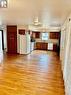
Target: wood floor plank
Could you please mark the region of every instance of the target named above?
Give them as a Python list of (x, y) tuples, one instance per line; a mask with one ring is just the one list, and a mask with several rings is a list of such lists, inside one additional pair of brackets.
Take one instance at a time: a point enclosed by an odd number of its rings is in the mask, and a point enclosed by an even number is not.
[(26, 56), (22, 55), (15, 55), (5, 54), (5, 55), (0, 57), (0, 60), (2, 59), (4, 60), (0, 61), (0, 90), (0, 95), (65, 95), (64, 90), (64, 85), (62, 75), (61, 69), (60, 62), (59, 58), (55, 52), (49, 52), (51, 51), (45, 52), (47, 51), (42, 51), (36, 50), (38, 51), (34, 51), (30, 54)]

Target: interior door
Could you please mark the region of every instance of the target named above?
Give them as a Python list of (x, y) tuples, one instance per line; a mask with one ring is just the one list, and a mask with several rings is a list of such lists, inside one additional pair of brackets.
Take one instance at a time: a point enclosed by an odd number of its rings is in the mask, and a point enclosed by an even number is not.
[(7, 47), (8, 53), (17, 53), (17, 26), (7, 26)]

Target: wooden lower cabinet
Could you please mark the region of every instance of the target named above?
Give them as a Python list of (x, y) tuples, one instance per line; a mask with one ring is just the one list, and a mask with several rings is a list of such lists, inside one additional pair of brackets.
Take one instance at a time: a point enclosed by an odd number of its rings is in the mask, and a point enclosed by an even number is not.
[(48, 43), (37, 42), (36, 45), (36, 50), (47, 50), (48, 48)]
[(58, 51), (58, 45), (57, 44), (53, 44), (53, 51), (57, 51), (56, 52)]
[[(38, 42), (35, 44), (35, 49), (38, 50), (48, 50), (48, 43)], [(57, 44), (53, 44), (53, 50), (50, 51), (53, 51), (58, 52), (58, 45)]]

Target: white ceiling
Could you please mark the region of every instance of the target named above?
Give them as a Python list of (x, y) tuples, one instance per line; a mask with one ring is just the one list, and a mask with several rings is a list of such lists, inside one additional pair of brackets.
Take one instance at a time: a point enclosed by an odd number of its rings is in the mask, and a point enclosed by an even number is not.
[(34, 20), (35, 17), (38, 17), (40, 22), (44, 25), (42, 26), (59, 26), (63, 23), (67, 16), (70, 12), (71, 8), (71, 0), (8, 0), (8, 8), (0, 8), (0, 24), (17, 24), (21, 25), (26, 24), (32, 24)]

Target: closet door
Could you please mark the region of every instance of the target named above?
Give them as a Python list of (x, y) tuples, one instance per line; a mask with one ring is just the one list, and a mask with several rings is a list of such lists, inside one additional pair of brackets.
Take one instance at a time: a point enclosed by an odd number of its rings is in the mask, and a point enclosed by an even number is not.
[(17, 53), (17, 26), (7, 26), (7, 49), (8, 53)]

